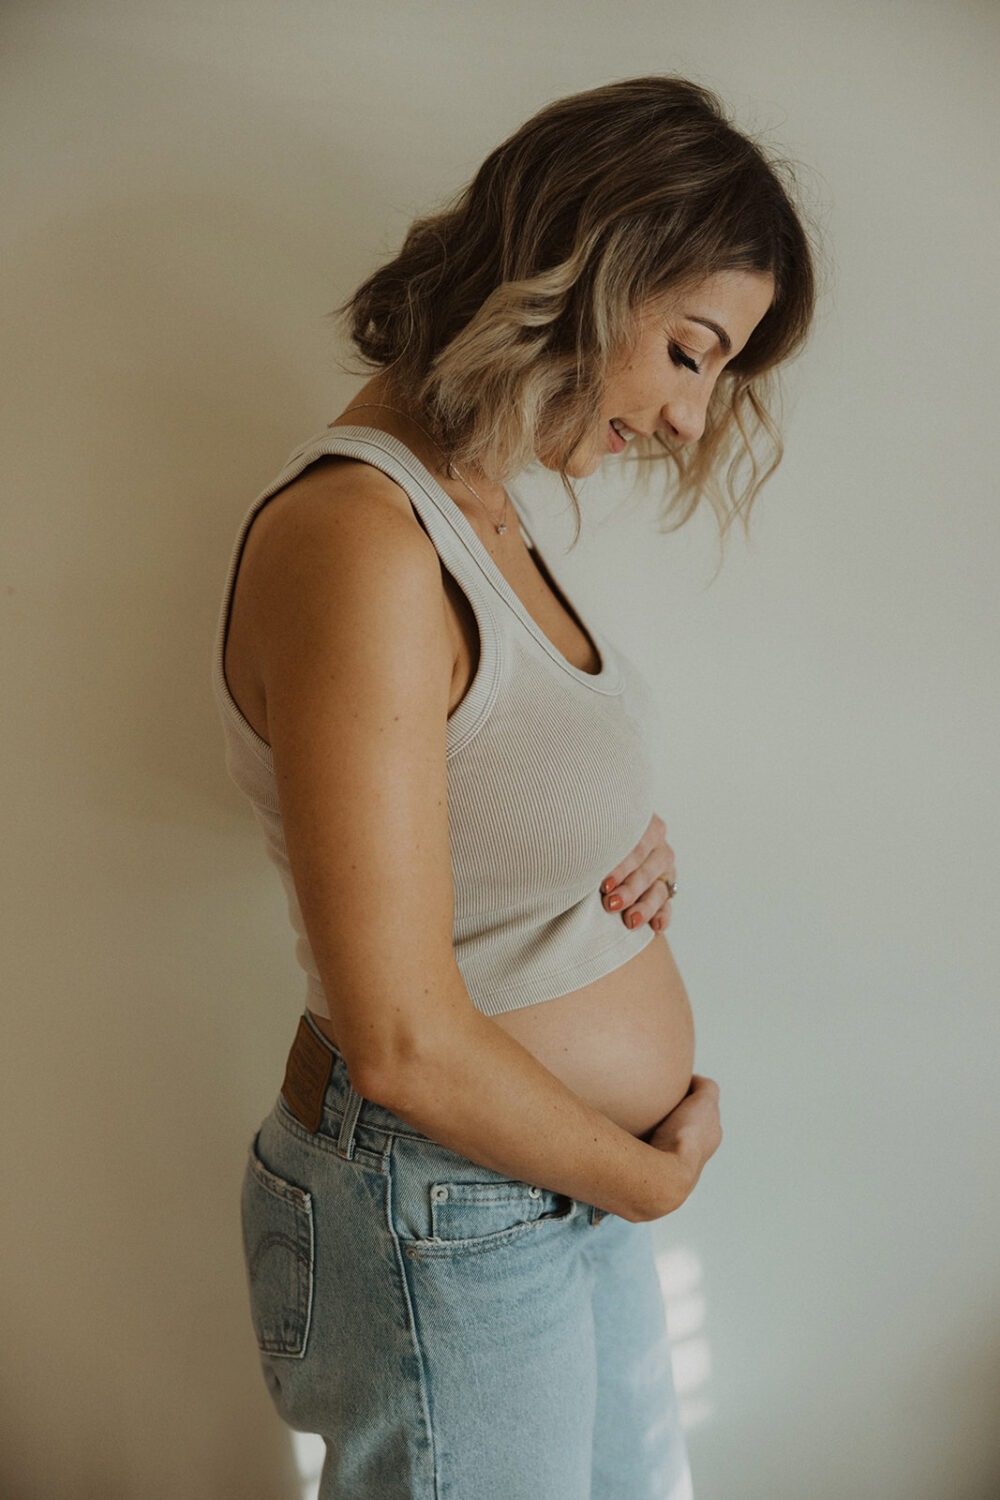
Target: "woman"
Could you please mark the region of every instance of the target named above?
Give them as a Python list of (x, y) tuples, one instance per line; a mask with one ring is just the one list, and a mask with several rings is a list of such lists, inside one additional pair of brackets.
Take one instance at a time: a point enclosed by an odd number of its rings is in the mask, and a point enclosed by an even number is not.
[[(360, 287), (348, 307), (354, 341), (375, 373), (325, 433), (301, 447), (251, 511), (238, 540), (223, 609), (215, 677), (233, 777), (251, 798), (286, 886), (308, 993), (278, 1102), (254, 1142), (243, 1190), (245, 1244), (255, 1326), (272, 1398), (291, 1425), (323, 1434), (328, 1449), (320, 1495), (341, 1500), (454, 1497), (458, 1500), (643, 1500), (689, 1492), (648, 1225), (685, 1201), (720, 1141), (717, 1086), (694, 1073), (690, 1003), (664, 935), (676, 886), (674, 857), (652, 807), (646, 688), (627, 659), (577, 615), (529, 538), (514, 481), (535, 460), (572, 481), (611, 463), (631, 446), (661, 454), (681, 519), (707, 494), (726, 521), (747, 507), (761, 481), (753, 444), (774, 434), (761, 398), (766, 375), (802, 343), (814, 297), (807, 239), (776, 171), (701, 89), (677, 79), (645, 78), (608, 86), (550, 105), (497, 150), (451, 209), (414, 225), (399, 256)], [(742, 442), (753, 463), (742, 491), (730, 461)], [(728, 499), (714, 481), (728, 463)]]

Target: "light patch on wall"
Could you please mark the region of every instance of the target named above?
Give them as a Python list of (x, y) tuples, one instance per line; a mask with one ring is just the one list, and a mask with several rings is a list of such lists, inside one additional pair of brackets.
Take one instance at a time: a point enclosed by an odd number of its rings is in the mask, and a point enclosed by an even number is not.
[(703, 1424), (713, 1415), (713, 1409), (707, 1390), (711, 1375), (711, 1351), (705, 1328), (707, 1305), (702, 1288), (703, 1272), (700, 1260), (693, 1250), (685, 1247), (672, 1247), (656, 1251), (656, 1263), (671, 1339), (674, 1382), (678, 1397), (681, 1421), (686, 1432)]
[(315, 1434), (292, 1431), (291, 1435), (294, 1455), (299, 1474), (300, 1490), (300, 1500), (317, 1500), (322, 1468), (325, 1457), (325, 1446), (322, 1438)]

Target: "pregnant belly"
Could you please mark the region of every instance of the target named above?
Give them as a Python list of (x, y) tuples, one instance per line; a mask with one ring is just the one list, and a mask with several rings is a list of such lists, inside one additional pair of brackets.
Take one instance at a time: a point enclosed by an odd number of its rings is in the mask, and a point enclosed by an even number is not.
[(578, 1095), (631, 1133), (641, 1137), (656, 1124), (686, 1095), (694, 1068), (694, 1025), (687, 993), (665, 937), (659, 935), (625, 965), (597, 981), (567, 995), (499, 1015), (493, 1019)]

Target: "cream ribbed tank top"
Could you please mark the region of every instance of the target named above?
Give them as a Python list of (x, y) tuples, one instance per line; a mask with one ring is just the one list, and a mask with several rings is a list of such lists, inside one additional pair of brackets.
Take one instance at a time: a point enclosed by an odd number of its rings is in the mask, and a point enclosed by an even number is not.
[[(225, 682), (223, 660), (232, 593), (246, 535), (261, 506), (317, 459), (336, 454), (372, 464), (403, 487), (445, 567), (468, 599), (478, 626), (481, 653), (474, 679), (447, 725), (448, 811), (454, 890), (453, 942), (457, 961), (473, 1004), (490, 1016), (564, 995), (610, 973), (639, 952), (655, 935), (646, 923), (633, 933), (601, 904), (599, 882), (637, 843), (652, 816), (652, 778), (647, 746), (652, 708), (649, 691), (637, 670), (601, 634), (587, 628), (602, 663), (596, 675), (582, 672), (565, 659), (535, 623), (460, 510), (429, 472), (401, 442), (373, 428), (336, 427), (300, 446), (250, 510), (236, 540), (221, 610), (213, 666), (213, 686), (223, 722), (229, 773), (250, 800), (264, 831), (269, 855), (281, 874), (307, 985), (306, 1004), (321, 1016), (329, 1014), (324, 988), (306, 934), (289, 866), (270, 748), (244, 719)], [(512, 489), (512, 500), (523, 515), (525, 501)]]

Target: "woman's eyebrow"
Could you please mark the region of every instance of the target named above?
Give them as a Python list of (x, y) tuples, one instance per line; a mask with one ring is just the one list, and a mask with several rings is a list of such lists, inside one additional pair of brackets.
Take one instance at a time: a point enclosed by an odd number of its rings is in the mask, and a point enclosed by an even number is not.
[(716, 335), (723, 352), (727, 355), (731, 352), (732, 346), (731, 339), (724, 328), (709, 320), (692, 315), (685, 315), (688, 321), (694, 322), (706, 327)]

